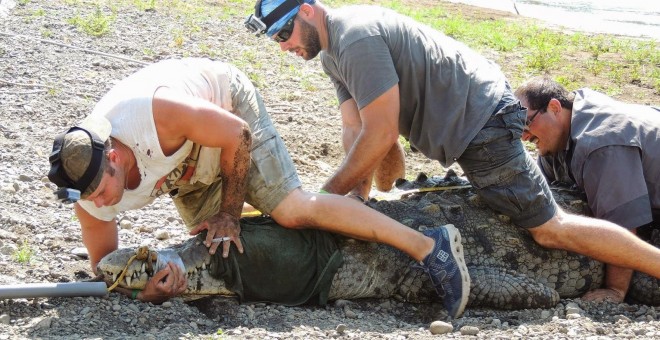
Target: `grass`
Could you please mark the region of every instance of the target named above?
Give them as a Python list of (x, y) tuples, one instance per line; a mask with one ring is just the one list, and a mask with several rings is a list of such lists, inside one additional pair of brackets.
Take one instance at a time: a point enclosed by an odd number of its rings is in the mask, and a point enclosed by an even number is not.
[[(642, 90), (651, 89), (653, 95), (660, 96), (660, 50), (656, 41), (612, 36), (599, 34), (567, 33), (542, 27), (534, 23), (517, 20), (493, 19), (477, 20), (446, 10), (442, 3), (429, 7), (428, 2), (417, 5), (410, 1), (393, 1), (370, 1), (376, 4), (391, 8), (439, 30), (481, 52), (497, 55), (496, 61), (503, 66), (505, 72), (514, 85), (533, 75), (548, 74), (559, 80), (571, 90), (585, 86), (599, 86), (609, 93), (621, 93), (625, 86), (635, 86)], [(325, 2), (335, 7), (359, 1), (327, 0)], [(660, 98), (655, 97), (653, 101), (660, 102)], [(585, 73), (594, 77), (582, 77)]]
[(115, 18), (115, 14), (105, 14), (100, 7), (97, 7), (93, 14), (82, 17), (77, 15), (69, 19), (67, 22), (87, 34), (95, 37), (99, 37), (108, 33), (111, 29), (111, 25)]
[(24, 240), (19, 248), (13, 253), (12, 257), (17, 263), (22, 264), (27, 264), (31, 262), (33, 258), (34, 252), (34, 251), (27, 241), (28, 240)]

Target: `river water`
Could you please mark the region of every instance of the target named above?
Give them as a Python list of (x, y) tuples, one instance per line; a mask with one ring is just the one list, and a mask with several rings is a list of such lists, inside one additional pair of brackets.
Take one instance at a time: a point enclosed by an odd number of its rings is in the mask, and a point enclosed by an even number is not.
[(660, 0), (654, 0), (448, 0), (482, 7), (496, 9), (516, 13), (516, 9), (520, 15), (539, 19), (555, 25), (563, 26), (571, 30), (584, 32), (616, 34), (635, 37), (651, 38), (660, 41)]

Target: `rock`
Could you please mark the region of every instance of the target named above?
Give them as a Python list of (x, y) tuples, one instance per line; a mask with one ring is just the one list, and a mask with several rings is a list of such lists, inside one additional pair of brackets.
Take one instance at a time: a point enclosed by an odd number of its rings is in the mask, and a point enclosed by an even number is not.
[(73, 249), (72, 248), (71, 254), (84, 259), (88, 259), (89, 258), (89, 254), (86, 248), (84, 247), (77, 247)]
[(153, 228), (149, 226), (145, 225), (141, 225), (136, 228), (141, 232), (146, 233), (151, 233), (153, 230)]
[(474, 326), (462, 326), (460, 330), (461, 335), (476, 335), (478, 334), (480, 330), (478, 327)]
[(453, 325), (449, 323), (441, 321), (436, 321), (432, 322), (429, 328), (431, 334), (435, 335), (451, 333), (453, 330)]
[(348, 327), (344, 324), (339, 324), (336, 328), (335, 330), (338, 334), (343, 335), (347, 328)]
[(0, 254), (4, 255), (11, 256), (18, 250), (18, 248), (15, 244), (9, 243), (5, 244), (0, 247)]
[(124, 219), (122, 219), (119, 224), (120, 228), (123, 229), (131, 229), (133, 225), (131, 221)]
[(17, 189), (15, 186), (11, 185), (5, 185), (3, 186), (2, 187), (2, 191), (7, 193), (10, 194), (16, 193)]
[(631, 321), (632, 320), (624, 315), (616, 315), (614, 318), (615, 322), (620, 323), (630, 323)]
[(574, 306), (569, 307), (567, 306), (566, 310), (566, 314), (580, 314), (581, 310), (579, 307), (572, 307)]
[(9, 240), (16, 241), (18, 238), (15, 233), (5, 230), (2, 228), (0, 228), (0, 239), (7, 239)]
[(10, 323), (10, 316), (7, 314), (4, 314), (0, 315), (0, 324), (4, 324), (9, 325)]
[(168, 308), (172, 307), (173, 303), (170, 301), (166, 301), (161, 304), (161, 306), (164, 308)]
[(21, 174), (20, 176), (19, 174), (18, 180), (24, 182), (32, 182), (34, 179), (31, 177), (27, 175)]
[(128, 309), (136, 313), (139, 313), (140, 311), (139, 307), (135, 304), (130, 304), (127, 306), (127, 310)]
[(155, 232), (155, 238), (159, 240), (166, 240), (170, 238), (169, 232), (162, 230)]
[(52, 324), (54, 318), (52, 317), (45, 317), (43, 318), (36, 318), (31, 322), (32, 328), (37, 330), (50, 328)]

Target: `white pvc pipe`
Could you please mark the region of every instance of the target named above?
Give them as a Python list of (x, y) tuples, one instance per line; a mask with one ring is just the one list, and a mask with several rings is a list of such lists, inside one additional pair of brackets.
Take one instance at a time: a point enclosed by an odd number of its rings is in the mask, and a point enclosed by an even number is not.
[(108, 294), (107, 287), (104, 282), (72, 282), (70, 283), (35, 283), (4, 285), (0, 285), (0, 299), (24, 298), (47, 297), (71, 297), (94, 296), (104, 296)]

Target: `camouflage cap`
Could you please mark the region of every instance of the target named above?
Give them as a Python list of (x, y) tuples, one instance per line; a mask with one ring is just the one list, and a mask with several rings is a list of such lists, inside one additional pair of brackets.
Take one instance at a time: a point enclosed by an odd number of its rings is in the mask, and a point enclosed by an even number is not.
[[(107, 162), (103, 149), (103, 145), (109, 137), (112, 129), (110, 122), (104, 117), (99, 115), (90, 115), (80, 123), (57, 137), (54, 142), (53, 151), (50, 156), (51, 168), (48, 176), (51, 181), (61, 187), (68, 187), (80, 190), (81, 198), (85, 198), (95, 191), (101, 181)], [(91, 164), (96, 152), (101, 152), (101, 157), (97, 157), (96, 164)], [(86, 181), (90, 181), (87, 186), (82, 179), (87, 174)]]

